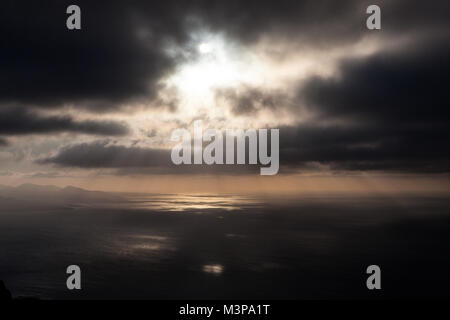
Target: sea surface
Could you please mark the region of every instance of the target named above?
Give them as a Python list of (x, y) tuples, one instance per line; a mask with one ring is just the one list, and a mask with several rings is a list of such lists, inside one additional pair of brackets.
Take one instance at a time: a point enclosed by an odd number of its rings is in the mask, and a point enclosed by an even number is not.
[[(443, 197), (399, 196), (395, 197), (379, 196), (355, 197), (338, 195), (328, 196), (267, 197), (259, 196), (193, 194), (163, 195), (129, 194), (118, 197), (117, 201), (76, 202), (58, 203), (53, 206), (29, 205), (20, 208), (10, 204), (0, 211), (0, 277), (15, 297), (35, 297), (41, 299), (322, 299), (436, 297), (448, 296), (450, 281), (450, 199)], [(77, 264), (81, 268), (82, 290), (69, 291), (66, 287), (66, 267)], [(373, 263), (381, 268), (381, 290), (369, 291), (366, 286), (366, 268)]]

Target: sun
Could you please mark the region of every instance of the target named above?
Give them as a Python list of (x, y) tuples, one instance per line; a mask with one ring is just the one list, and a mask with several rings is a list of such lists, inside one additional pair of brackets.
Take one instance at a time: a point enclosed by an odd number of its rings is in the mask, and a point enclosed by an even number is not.
[(212, 52), (213, 48), (211, 44), (207, 42), (202, 42), (204, 43), (200, 43), (198, 47), (198, 51), (202, 54), (207, 54)]
[(215, 88), (234, 86), (239, 82), (239, 61), (233, 59), (229, 49), (222, 39), (217, 38), (207, 41), (202, 41), (197, 44), (197, 49), (200, 54), (194, 61), (190, 61), (180, 66), (170, 79), (171, 84), (175, 85), (185, 98), (191, 99), (195, 98), (204, 99), (212, 95)]

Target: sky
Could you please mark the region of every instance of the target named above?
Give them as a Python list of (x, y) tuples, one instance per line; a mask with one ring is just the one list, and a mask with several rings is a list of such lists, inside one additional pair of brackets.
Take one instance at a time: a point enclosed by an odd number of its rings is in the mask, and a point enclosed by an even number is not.
[[(450, 149), (450, 117), (447, 85), (450, 74), (450, 4), (446, 1), (375, 1), (381, 9), (381, 30), (368, 30), (366, 9), (373, 1), (171, 1), (7, 1), (2, 2), (0, 26), (3, 39), (0, 48), (0, 183), (10, 185), (29, 183), (78, 186), (96, 190), (155, 192), (300, 192), (349, 191), (354, 192), (449, 191)], [(170, 161), (171, 133), (176, 128), (192, 129), (194, 120), (202, 120), (204, 128), (227, 129), (276, 128), (280, 130), (280, 170), (277, 176), (261, 177), (254, 166), (174, 166)], [(81, 30), (68, 30), (66, 8), (75, 2), (81, 9)]]

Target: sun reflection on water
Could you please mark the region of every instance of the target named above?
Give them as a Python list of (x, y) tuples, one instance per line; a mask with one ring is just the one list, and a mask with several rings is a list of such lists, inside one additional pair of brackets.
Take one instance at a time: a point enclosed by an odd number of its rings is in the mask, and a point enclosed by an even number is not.
[(218, 264), (214, 264), (212, 265), (204, 265), (203, 267), (203, 271), (206, 273), (215, 274), (213, 275), (218, 275), (222, 274), (222, 273), (224, 269), (223, 265)]
[(219, 209), (228, 211), (235, 210), (241, 210), (245, 208), (261, 206), (261, 202), (255, 198), (244, 196), (226, 196), (197, 194), (178, 194), (176, 195), (139, 195), (130, 197), (129, 201), (133, 208), (144, 209), (151, 209), (165, 211), (182, 212), (182, 211)]

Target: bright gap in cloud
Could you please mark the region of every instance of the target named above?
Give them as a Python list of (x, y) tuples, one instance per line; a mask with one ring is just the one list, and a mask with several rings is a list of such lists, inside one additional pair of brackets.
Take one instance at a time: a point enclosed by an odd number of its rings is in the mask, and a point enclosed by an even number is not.
[(238, 85), (240, 81), (239, 66), (241, 62), (233, 58), (234, 54), (231, 48), (227, 48), (225, 41), (219, 36), (211, 37), (206, 41), (201, 41), (195, 46), (199, 54), (194, 61), (191, 61), (180, 66), (175, 74), (168, 79), (168, 83), (177, 87), (183, 98), (199, 103), (205, 102), (205, 99), (211, 98), (213, 89), (217, 87), (228, 87)]

